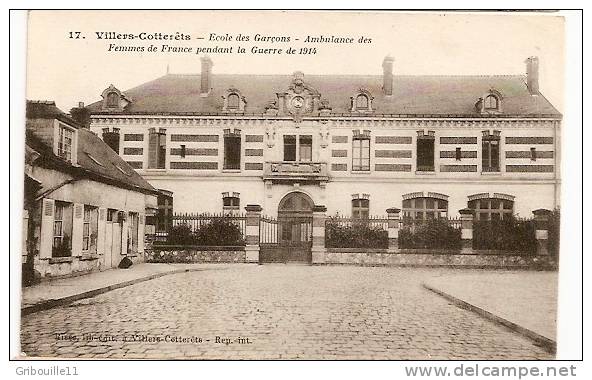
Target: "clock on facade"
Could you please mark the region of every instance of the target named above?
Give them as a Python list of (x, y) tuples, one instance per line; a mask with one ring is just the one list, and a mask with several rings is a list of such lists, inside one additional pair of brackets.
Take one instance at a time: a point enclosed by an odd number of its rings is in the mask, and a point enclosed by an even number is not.
[(301, 109), (304, 105), (304, 98), (300, 96), (297, 96), (293, 98), (291, 102), (293, 107), (297, 109)]

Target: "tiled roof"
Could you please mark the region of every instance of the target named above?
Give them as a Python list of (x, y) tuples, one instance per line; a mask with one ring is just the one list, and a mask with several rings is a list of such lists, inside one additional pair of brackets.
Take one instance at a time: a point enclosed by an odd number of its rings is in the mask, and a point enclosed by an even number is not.
[(27, 101), (27, 119), (58, 119), (78, 129), (77, 160), (77, 167), (53, 154), (53, 149), (44, 141), (36, 135), (35, 127), (27, 126), (26, 145), (40, 154), (44, 162), (56, 164), (75, 172), (80, 172), (91, 179), (144, 192), (153, 193), (157, 191), (132, 168), (114, 151), (96, 135), (87, 129), (81, 128), (72, 118), (65, 114), (51, 102), (35, 102)]
[(57, 119), (77, 128), (81, 128), (81, 125), (68, 115), (66, 114), (56, 106), (54, 101), (35, 101), (27, 100), (26, 115), (27, 119)]
[[(537, 115), (560, 116), (560, 114), (543, 95), (531, 95), (526, 86), (526, 77), (521, 75), (463, 76), (394, 76), (393, 96), (385, 96), (382, 87), (384, 78), (380, 75), (304, 75), (304, 82), (319, 92), (322, 99), (328, 100), (334, 114), (350, 114), (350, 99), (361, 88), (368, 90), (374, 98), (373, 105), (375, 115), (436, 115), (483, 116), (475, 110), (475, 103), (491, 89), (498, 91), (503, 96), (501, 116), (533, 116)], [(222, 113), (223, 98), (229, 88), (237, 88), (246, 99), (246, 113), (260, 114), (265, 112), (265, 107), (272, 101), (277, 99), (276, 93), (286, 91), (292, 82), (293, 75), (238, 75), (212, 74), (212, 90), (208, 97), (200, 97), (200, 75), (169, 74), (123, 92), (133, 102), (125, 108), (124, 114), (150, 114), (159, 113), (182, 114), (186, 113), (203, 114), (211, 114)], [(101, 113), (101, 102), (95, 102), (89, 106), (93, 113)]]

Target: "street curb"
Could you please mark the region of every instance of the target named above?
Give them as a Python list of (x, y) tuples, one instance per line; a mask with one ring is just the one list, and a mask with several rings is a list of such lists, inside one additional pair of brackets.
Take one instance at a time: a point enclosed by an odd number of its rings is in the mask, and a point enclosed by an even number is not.
[(537, 345), (541, 347), (551, 354), (556, 354), (556, 342), (533, 331), (509, 321), (477, 306), (471, 304), (442, 291), (428, 285), (422, 282), (422, 286), (426, 289), (446, 299), (456, 305), (457, 307), (471, 311), (480, 316), (486, 319), (503, 326), (513, 331), (518, 333), (531, 340)]
[(168, 272), (157, 273), (147, 276), (95, 289), (63, 298), (53, 299), (42, 301), (33, 305), (27, 306), (21, 308), (21, 317), (42, 311), (51, 309), (56, 307), (63, 306), (82, 299), (89, 298), (114, 290), (136, 284), (142, 282), (151, 280), (168, 275), (187, 272), (196, 271), (201, 270), (197, 268), (195, 269), (179, 269)]

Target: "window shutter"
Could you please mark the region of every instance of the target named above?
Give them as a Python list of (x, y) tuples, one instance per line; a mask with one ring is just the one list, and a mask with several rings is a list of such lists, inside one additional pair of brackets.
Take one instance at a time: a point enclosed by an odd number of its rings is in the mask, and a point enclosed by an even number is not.
[(40, 245), (39, 252), (40, 258), (48, 258), (52, 256), (53, 233), (54, 229), (54, 199), (44, 199), (42, 205), (43, 209), (43, 213), (41, 219), (41, 228)]
[(148, 146), (149, 153), (149, 157), (148, 168), (156, 168), (157, 166), (157, 153), (159, 148), (158, 141), (158, 134), (152, 131), (151, 131), (149, 135), (149, 148)]
[(78, 218), (82, 218), (83, 214), (83, 205), (79, 204), (78, 203), (75, 207), (74, 214), (75, 214), (75, 218), (80, 219)]
[(53, 200), (49, 199), (45, 199), (44, 202), (44, 215), (47, 216), (53, 216), (53, 212), (54, 204)]

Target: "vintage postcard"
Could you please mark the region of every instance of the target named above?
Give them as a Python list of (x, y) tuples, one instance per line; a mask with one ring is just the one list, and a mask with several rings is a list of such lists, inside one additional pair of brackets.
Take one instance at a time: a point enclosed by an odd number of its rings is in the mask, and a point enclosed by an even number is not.
[(29, 11), (27, 23), (26, 122), (18, 132), (25, 135), (20, 344), (20, 358), (248, 360), (552, 360), (557, 353), (557, 300), (561, 202), (562, 126), (564, 115), (564, 18), (556, 13), (319, 11), (121, 11)]

